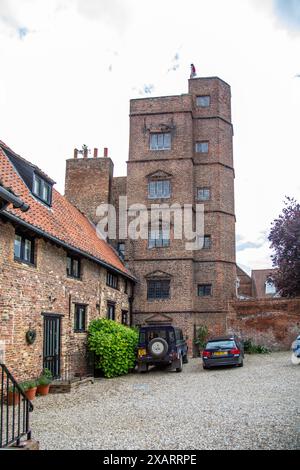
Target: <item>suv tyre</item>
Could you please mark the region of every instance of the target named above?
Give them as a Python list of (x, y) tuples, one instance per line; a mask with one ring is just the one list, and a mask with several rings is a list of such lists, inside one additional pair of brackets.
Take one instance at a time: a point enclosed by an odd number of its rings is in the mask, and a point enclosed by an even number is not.
[(160, 358), (165, 356), (168, 350), (168, 344), (166, 340), (162, 338), (155, 338), (149, 342), (148, 349), (150, 354), (156, 359)]

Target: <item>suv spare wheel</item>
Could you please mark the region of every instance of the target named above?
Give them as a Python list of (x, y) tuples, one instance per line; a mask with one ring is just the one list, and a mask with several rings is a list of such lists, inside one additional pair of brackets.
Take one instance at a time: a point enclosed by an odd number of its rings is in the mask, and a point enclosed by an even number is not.
[(149, 352), (153, 357), (158, 358), (162, 357), (167, 353), (168, 349), (168, 344), (166, 340), (162, 338), (155, 338), (150, 341), (148, 346)]

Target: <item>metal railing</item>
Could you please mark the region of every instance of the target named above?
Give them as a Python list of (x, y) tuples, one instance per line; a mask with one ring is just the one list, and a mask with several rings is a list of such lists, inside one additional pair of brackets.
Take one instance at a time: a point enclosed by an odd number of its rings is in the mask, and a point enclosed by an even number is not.
[(29, 413), (33, 410), (33, 406), (30, 400), (28, 399), (20, 386), (4, 364), (0, 363), (0, 435), (0, 448), (8, 447), (14, 444), (19, 445), (22, 437), (26, 436), (28, 440), (31, 439), (31, 433), (29, 419)]

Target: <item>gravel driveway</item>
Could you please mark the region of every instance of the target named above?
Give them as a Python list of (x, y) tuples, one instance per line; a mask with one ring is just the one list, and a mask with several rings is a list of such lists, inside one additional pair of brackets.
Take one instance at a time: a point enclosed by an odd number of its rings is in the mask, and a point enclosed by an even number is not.
[(270, 355), (246, 356), (243, 368), (231, 368), (203, 371), (200, 359), (191, 359), (182, 373), (161, 371), (153, 369), (147, 374), (133, 374), (115, 379), (101, 379), (93, 384), (84, 386), (69, 394), (39, 397), (34, 400), (35, 409), (31, 416), (33, 437), (40, 441), (41, 449), (156, 449), (160, 450), (217, 449), (300, 449), (300, 366), (291, 366), (289, 353), (274, 353)]

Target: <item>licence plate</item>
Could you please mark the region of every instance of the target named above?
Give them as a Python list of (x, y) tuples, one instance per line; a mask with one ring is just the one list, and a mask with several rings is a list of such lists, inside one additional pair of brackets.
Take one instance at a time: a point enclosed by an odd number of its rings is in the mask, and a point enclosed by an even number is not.
[(139, 357), (146, 356), (147, 354), (146, 349), (139, 349), (138, 351), (138, 355)]
[(213, 353), (213, 356), (221, 356), (228, 355), (228, 352), (227, 351), (223, 351), (221, 352), (217, 352)]

